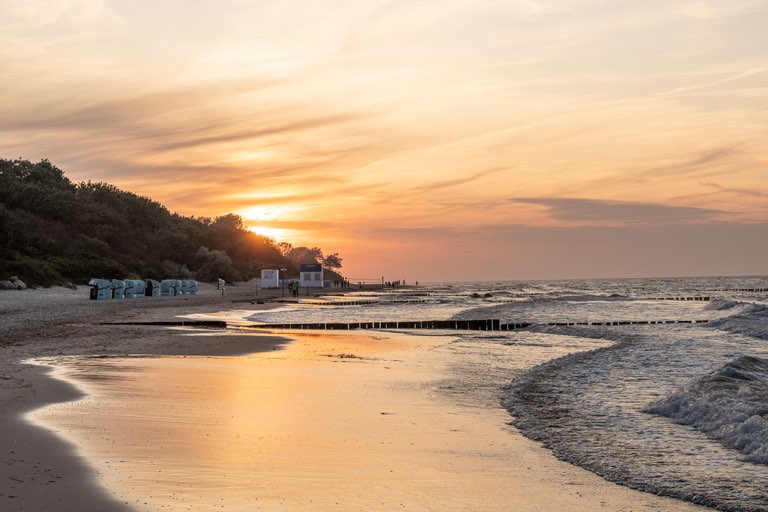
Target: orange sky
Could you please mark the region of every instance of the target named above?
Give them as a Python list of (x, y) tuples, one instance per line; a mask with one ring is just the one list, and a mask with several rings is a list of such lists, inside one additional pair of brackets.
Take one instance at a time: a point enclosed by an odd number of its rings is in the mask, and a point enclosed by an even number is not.
[(0, 11), (0, 157), (51, 160), (75, 180), (106, 181), (157, 200), (182, 214), (213, 216), (235, 211), (254, 229), (276, 238), (342, 253), (345, 273), (350, 277), (419, 280), (513, 279), (768, 273), (768, 1), (596, 1), (592, 0), (284, 1), (3, 0)]

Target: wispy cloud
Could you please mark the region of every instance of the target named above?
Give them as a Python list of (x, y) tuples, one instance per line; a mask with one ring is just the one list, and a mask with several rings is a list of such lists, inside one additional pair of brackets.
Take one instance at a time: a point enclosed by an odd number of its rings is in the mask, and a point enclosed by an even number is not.
[(683, 176), (691, 174), (699, 174), (712, 171), (711, 165), (722, 162), (732, 157), (737, 154), (739, 147), (735, 145), (730, 145), (714, 148), (706, 151), (690, 159), (668, 165), (642, 171), (642, 175), (646, 177), (670, 174), (678, 176)]
[(572, 198), (509, 198), (512, 202), (542, 206), (546, 208), (549, 215), (560, 221), (578, 224), (611, 224), (634, 225), (654, 225), (685, 224), (712, 220), (726, 213), (721, 211), (711, 209), (691, 207), (671, 206), (662, 204), (600, 200)]
[[(763, 0), (648, 2), (575, 0), (478, 2), (473, 0), (369, 0), (323, 3), (292, 0), (266, 5), (253, 1), (105, 2), (101, 0), (10, 0), (0, 3), (0, 157), (49, 158), (76, 180), (107, 181), (159, 200), (179, 213), (212, 216), (232, 211), (270, 212), (269, 227), (342, 244), (333, 250), (379, 250), (360, 260), (370, 267), (401, 257), (404, 265), (422, 243), (434, 248), (434, 266), (459, 251), (481, 267), (492, 246), (513, 248), (502, 239), (542, 225), (569, 233), (578, 227), (645, 230), (695, 227), (721, 220), (766, 220), (764, 113), (759, 100), (768, 88), (766, 4)], [(478, 249), (456, 246), (460, 239), (471, 239)]]
[(455, 187), (467, 184), (475, 183), (479, 180), (485, 177), (501, 173), (508, 170), (507, 168), (500, 167), (496, 168), (488, 169), (474, 173), (470, 175), (448, 180), (433, 181), (428, 184), (410, 188), (410, 191), (416, 192), (435, 191), (447, 188)]
[(753, 197), (762, 198), (768, 198), (768, 192), (763, 191), (754, 189), (741, 188), (725, 187), (713, 182), (702, 182), (701, 185), (713, 188), (719, 191), (735, 194), (741, 196)]
[(716, 80), (701, 83), (678, 87), (671, 90), (659, 93), (654, 96), (658, 97), (669, 97), (701, 90), (710, 88), (736, 81), (755, 75), (766, 73), (766, 68), (759, 67), (757, 68), (753, 68), (725, 76)]

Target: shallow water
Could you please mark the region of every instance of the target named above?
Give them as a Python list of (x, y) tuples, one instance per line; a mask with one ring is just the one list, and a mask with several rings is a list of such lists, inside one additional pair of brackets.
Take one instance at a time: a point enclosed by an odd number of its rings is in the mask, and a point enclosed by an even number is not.
[(518, 448), (514, 447), (509, 418), (500, 405), (502, 387), (510, 375), (571, 351), (606, 345), (600, 341), (527, 333), (501, 338), (485, 333), (463, 338), (383, 334), (303, 334), (287, 350), (231, 358), (65, 358), (46, 361), (57, 366), (58, 377), (73, 380), (90, 393), (90, 397), (75, 403), (55, 405), (32, 414), (35, 422), (54, 426), (79, 446), (97, 465), (107, 485), (139, 510), (210, 510), (218, 506), (227, 510), (512, 510), (521, 492), (498, 492), (520, 476)]
[[(703, 309), (709, 302), (689, 300), (657, 300), (667, 298), (703, 297), (766, 303), (768, 294), (728, 291), (733, 289), (768, 287), (768, 278), (690, 278), (674, 279), (595, 281), (575, 281), (488, 283), (458, 283), (436, 284), (416, 290), (392, 290), (359, 292), (323, 300), (307, 299), (275, 309), (256, 312), (244, 318), (255, 323), (291, 323), (401, 321), (498, 318), (503, 322), (539, 323), (544, 322), (584, 322), (650, 320), (699, 320), (720, 318), (732, 312)], [(318, 305), (318, 302), (360, 302), (352, 305)]]

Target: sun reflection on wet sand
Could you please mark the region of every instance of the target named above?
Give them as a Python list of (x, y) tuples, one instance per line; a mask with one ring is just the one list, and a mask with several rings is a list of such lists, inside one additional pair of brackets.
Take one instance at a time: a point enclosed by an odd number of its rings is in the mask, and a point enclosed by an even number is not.
[[(451, 337), (411, 336), (388, 333), (304, 334), (286, 349), (243, 357), (125, 358), (107, 360), (82, 358), (57, 362), (60, 376), (77, 381), (91, 396), (77, 402), (50, 406), (33, 414), (34, 421), (53, 427), (76, 443), (97, 467), (109, 489), (140, 510), (307, 510), (521, 510), (567, 508), (574, 495), (545, 489), (539, 474), (529, 474), (533, 445), (508, 427), (509, 416), (496, 404), (463, 404), (437, 389), (455, 363)], [(567, 470), (590, 483), (615, 487), (574, 468)], [(584, 510), (598, 510), (604, 497), (596, 493)]]

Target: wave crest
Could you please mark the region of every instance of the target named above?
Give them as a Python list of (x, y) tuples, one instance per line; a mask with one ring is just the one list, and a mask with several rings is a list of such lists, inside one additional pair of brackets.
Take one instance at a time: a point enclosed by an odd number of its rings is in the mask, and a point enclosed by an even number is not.
[(737, 333), (762, 339), (768, 339), (768, 306), (758, 304), (740, 303), (734, 303), (735, 306), (742, 306), (734, 315), (709, 322), (711, 326), (730, 332)]
[(733, 309), (745, 305), (743, 302), (723, 299), (714, 299), (707, 304), (703, 309), (706, 311), (721, 311)]
[(730, 362), (721, 368), (693, 381), (682, 389), (646, 407), (645, 412), (669, 417), (680, 424), (689, 425), (717, 440), (727, 447), (738, 450), (744, 454), (744, 460), (755, 463), (768, 464), (768, 359), (749, 356), (744, 356)]

